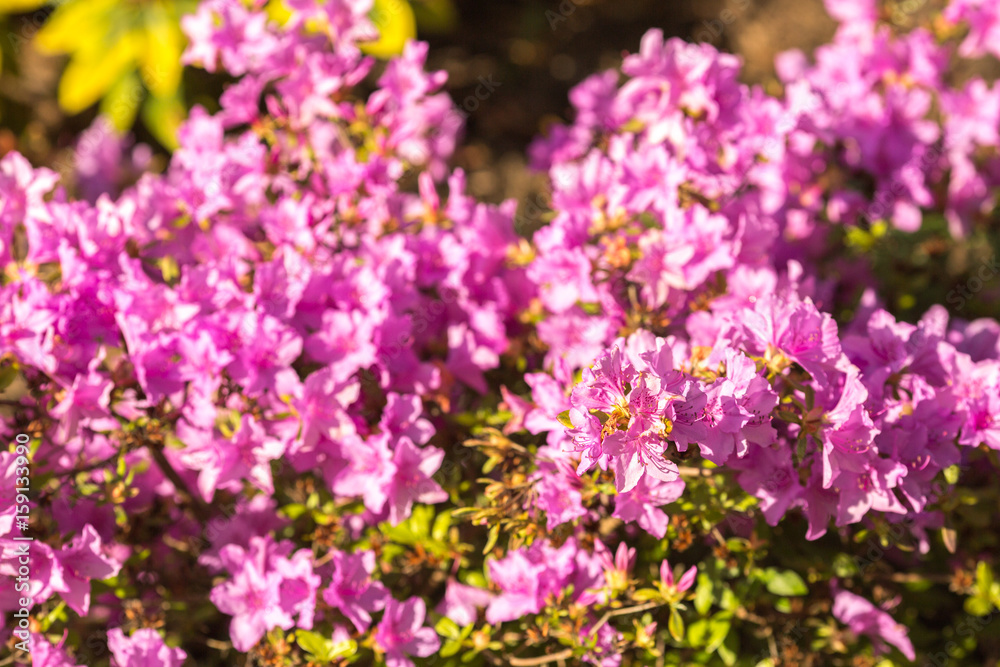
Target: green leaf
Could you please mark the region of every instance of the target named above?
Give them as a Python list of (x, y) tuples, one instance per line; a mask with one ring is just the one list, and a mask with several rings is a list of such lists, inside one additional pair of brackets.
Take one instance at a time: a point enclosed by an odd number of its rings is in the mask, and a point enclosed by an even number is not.
[(992, 603), (989, 599), (985, 599), (977, 596), (975, 597), (966, 598), (964, 605), (965, 611), (969, 614), (976, 616), (985, 616), (991, 613), (992, 607)]
[(297, 643), (302, 650), (314, 657), (319, 662), (329, 662), (339, 657), (354, 655), (357, 651), (357, 643), (353, 640), (346, 640), (335, 643), (329, 639), (317, 633), (298, 629), (295, 634)]
[(730, 588), (727, 587), (723, 589), (719, 604), (722, 609), (731, 611), (734, 610), (740, 606), (740, 601)]
[(485, 554), (489, 553), (495, 546), (499, 536), (500, 526), (498, 525), (493, 525), (490, 529), (487, 540), (482, 553)]
[(324, 655), (328, 649), (332, 649), (332, 641), (317, 633), (303, 630), (296, 630), (296, 641), (300, 648), (307, 653), (318, 657)]
[(322, 658), (325, 660), (331, 661), (337, 658), (352, 656), (357, 655), (357, 642), (349, 639), (334, 643), (330, 641), (332, 647), (328, 654)]
[(435, 629), (439, 635), (452, 639), (458, 639), (461, 633), (461, 629), (454, 621), (447, 617), (443, 617), (435, 624)]
[(857, 564), (853, 561), (851, 557), (843, 553), (837, 553), (833, 560), (832, 568), (834, 573), (838, 577), (844, 578), (857, 575), (858, 571)]
[(439, 655), (446, 658), (455, 655), (463, 646), (463, 642), (459, 640), (450, 640), (445, 642), (439, 652)]
[(671, 636), (675, 641), (679, 642), (683, 641), (685, 630), (684, 622), (680, 614), (676, 608), (672, 608), (668, 623), (668, 629)]
[(570, 429), (575, 428), (569, 416), (570, 411), (567, 410), (557, 415), (557, 421), (567, 428)]
[(977, 586), (980, 595), (988, 594), (993, 585), (994, 580), (992, 571), (989, 565), (986, 562), (982, 561), (977, 564), (977, 573), (976, 580)]
[(292, 503), (282, 507), (279, 511), (293, 521), (304, 514), (309, 511), (305, 505), (300, 503)]
[(692, 646), (699, 647), (704, 646), (708, 643), (709, 625), (708, 619), (700, 619), (689, 625), (687, 635), (688, 641)]
[(447, 538), (449, 529), (451, 525), (451, 513), (447, 511), (440, 513), (435, 519), (431, 531), (431, 537), (436, 540), (443, 541)]
[(957, 464), (948, 467), (944, 469), (944, 474), (945, 478), (948, 483), (953, 485), (957, 483), (959, 478), (960, 472), (960, 468)]
[(472, 571), (467, 574), (464, 579), (464, 583), (467, 585), (485, 589), (488, 588), (488, 580), (482, 572)]
[(737, 653), (730, 645), (730, 643), (735, 644), (735, 634), (730, 634), (725, 642), (716, 649), (716, 653), (727, 667), (731, 667), (736, 663)]
[(773, 575), (768, 578), (766, 582), (766, 589), (773, 594), (781, 596), (799, 596), (808, 594), (808, 589), (805, 583), (798, 574), (790, 570), (782, 572), (775, 571)]
[(702, 615), (706, 615), (711, 607), (713, 600), (713, 584), (710, 576), (706, 573), (699, 573), (697, 582), (698, 581), (695, 593), (694, 604), (695, 609)]
[(717, 650), (722, 646), (730, 631), (731, 627), (731, 619), (727, 616), (725, 617), (717, 617), (712, 619), (709, 623), (708, 652), (713, 652)]
[(644, 588), (636, 591), (632, 596), (634, 601), (639, 602), (643, 602), (662, 599), (662, 595), (660, 591), (652, 588)]
[(17, 378), (19, 371), (13, 364), (0, 367), (0, 392), (6, 390), (13, 382)]

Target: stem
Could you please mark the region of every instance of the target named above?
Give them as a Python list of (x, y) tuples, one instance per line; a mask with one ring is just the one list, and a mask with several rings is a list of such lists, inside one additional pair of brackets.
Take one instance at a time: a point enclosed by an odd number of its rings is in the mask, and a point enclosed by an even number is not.
[(657, 607), (667, 603), (663, 602), (657, 602), (653, 601), (639, 605), (610, 611), (606, 612), (602, 618), (598, 622), (590, 631), (592, 635), (596, 635), (597, 631), (613, 617), (636, 613)]
[(553, 654), (531, 658), (509, 658), (509, 664), (514, 667), (529, 667), (547, 664), (553, 662), (557, 662), (573, 656), (573, 649), (567, 649), (560, 652)]
[(716, 471), (710, 469), (685, 466), (679, 466), (678, 469), (680, 476), (685, 477), (713, 477)]
[(171, 482), (181, 493), (187, 497), (197, 518), (206, 523), (210, 517), (210, 511), (208, 506), (201, 497), (192, 493), (185, 482), (171, 465), (160, 447), (152, 445), (147, 447), (158, 466)]

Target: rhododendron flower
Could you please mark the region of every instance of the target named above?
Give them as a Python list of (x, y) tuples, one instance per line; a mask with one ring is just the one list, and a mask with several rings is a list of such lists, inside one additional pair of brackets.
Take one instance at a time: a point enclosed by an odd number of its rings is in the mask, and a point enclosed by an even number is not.
[(386, 664), (390, 667), (413, 667), (413, 663), (407, 656), (427, 657), (435, 653), (440, 648), (440, 640), (433, 628), (423, 627), (426, 611), (425, 602), (419, 598), (412, 598), (403, 603), (389, 597), (386, 604), (383, 617), (374, 634), (375, 643), (386, 655)]
[(121, 568), (121, 562), (106, 554), (100, 537), (91, 525), (87, 524), (74, 540), (55, 555), (60, 567), (63, 585), (59, 590), (60, 594), (69, 607), (81, 615), (86, 615), (90, 607), (90, 599), (91, 579), (103, 580), (117, 575)]
[(634, 521), (642, 528), (659, 539), (664, 539), (670, 518), (659, 507), (672, 503), (682, 496), (686, 483), (681, 479), (665, 482), (649, 475), (642, 478), (632, 490), (618, 493), (615, 499), (615, 509), (612, 516), (625, 521)]
[(833, 616), (849, 627), (852, 632), (869, 636), (877, 654), (887, 652), (887, 644), (894, 646), (910, 661), (915, 660), (915, 652), (905, 627), (895, 622), (889, 614), (879, 609), (863, 598), (850, 592), (838, 589), (835, 582), (833, 588), (834, 595)]
[(636, 557), (636, 550), (627, 546), (625, 542), (620, 542), (613, 556), (602, 542), (598, 541), (595, 544), (595, 552), (599, 556), (601, 565), (604, 571), (604, 578), (610, 588), (616, 591), (622, 591), (627, 589)]
[(545, 569), (540, 565), (533, 563), (520, 551), (513, 551), (503, 559), (489, 562), (489, 570), (491, 578), (500, 588), (500, 594), (491, 601), (486, 611), (486, 618), (489, 623), (494, 624), (516, 619), (524, 615), (536, 613), (543, 608), (544, 603), (540, 598), (540, 580)]
[(679, 593), (683, 593), (691, 588), (694, 584), (698, 569), (697, 566), (693, 566), (684, 572), (679, 579), (675, 582), (674, 573), (667, 559), (661, 563), (660, 570), (660, 577), (663, 585), (668, 594)]
[(280, 589), (282, 578), (278, 572), (266, 571), (252, 559), (247, 558), (232, 579), (213, 588), (210, 595), (211, 602), (222, 612), (231, 615), (230, 634), (234, 648), (239, 651), (248, 651), (270, 630), (276, 627), (289, 629), (295, 625), (292, 616), (282, 607)]
[(334, 570), (332, 579), (327, 588), (323, 590), (323, 598), (326, 603), (340, 610), (355, 626), (360, 632), (364, 632), (371, 623), (370, 613), (380, 610), (384, 607), (389, 594), (381, 582), (372, 581), (371, 576), (375, 569), (375, 554), (369, 550), (358, 553), (350, 554), (335, 552), (332, 561)]
[[(29, 640), (31, 658), (33, 667), (84, 667), (71, 658), (63, 648), (68, 633), (64, 633), (57, 644), (52, 645), (44, 635), (32, 633)], [(181, 663), (177, 661), (176, 665), (169, 663), (170, 667), (178, 667)], [(148, 663), (152, 665), (158, 665), (162, 663)]]
[(477, 617), (477, 610), (486, 606), (490, 603), (494, 596), (491, 592), (477, 587), (465, 585), (450, 579), (445, 589), (445, 595), (436, 610), (451, 619), (460, 626), (466, 626), (475, 622)]
[(112, 662), (114, 667), (181, 667), (187, 656), (181, 648), (169, 648), (156, 630), (149, 628), (138, 629), (129, 637), (125, 636), (121, 628), (115, 628), (108, 631), (108, 646), (112, 654)]

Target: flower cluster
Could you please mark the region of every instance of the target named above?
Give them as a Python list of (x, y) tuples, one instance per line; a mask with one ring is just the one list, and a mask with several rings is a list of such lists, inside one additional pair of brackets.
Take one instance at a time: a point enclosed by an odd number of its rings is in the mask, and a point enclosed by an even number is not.
[[(945, 216), (955, 237), (987, 224), (1000, 192), (1000, 88), (976, 77), (954, 89), (946, 76), (957, 57), (995, 56), (1000, 17), (986, 1), (954, 0), (934, 24), (903, 32), (886, 24), (874, 0), (827, 3), (842, 27), (811, 63), (799, 52), (779, 56), (780, 98), (741, 83), (738, 58), (650, 31), (619, 69), (586, 78), (570, 95), (577, 117), (532, 145), (531, 159), (552, 181), (552, 219), (527, 241), (515, 229), (516, 202), (488, 205), (465, 195), (465, 174), (448, 168), (463, 118), (443, 91), (445, 73), (425, 71), (428, 46), (417, 42), (381, 66), (361, 46), (377, 36), (372, 0), (205, 0), (184, 21), (186, 63), (232, 76), (215, 114), (195, 106), (164, 173), (124, 174), (151, 166), (147, 155), (97, 122), (78, 151), (78, 200), (55, 175), (12, 152), (0, 160), (0, 432), (29, 435), (33, 465), (33, 542), (16, 541), (17, 456), (0, 451), (0, 574), (17, 580), (26, 549), (32, 569), (25, 588), (0, 592), (0, 611), (9, 616), (25, 596), (44, 612), (23, 632), (37, 663), (57, 667), (94, 662), (56, 635), (76, 617), (97, 620), (112, 665), (158, 667), (231, 660), (235, 651), (263, 664), (531, 664), (562, 660), (617, 667), (628, 653), (635, 664), (736, 664), (740, 641), (734, 622), (772, 611), (771, 639), (793, 608), (786, 598), (815, 593), (765, 545), (768, 528), (789, 520), (782, 539), (859, 536), (901, 524), (926, 555), (949, 510), (977, 499), (956, 493), (957, 472), (1000, 452), (1000, 323), (951, 319), (939, 305), (913, 323), (899, 320), (873, 290), (854, 303), (829, 256), (831, 232), (887, 218), (900, 230), (916, 231), (930, 212)], [(889, 613), (835, 583), (866, 586), (865, 568), (817, 559), (809, 583), (832, 580), (832, 605), (796, 605), (795, 613), (828, 613), (881, 653), (891, 646), (913, 661), (916, 648)], [(973, 585), (957, 574), (953, 589), (993, 604), (988, 566)], [(828, 631), (813, 644), (844, 653)], [(996, 486), (993, 469), (976, 492)], [(200, 636), (177, 637), (176, 622)], [(809, 525), (795, 531), (796, 509)]]

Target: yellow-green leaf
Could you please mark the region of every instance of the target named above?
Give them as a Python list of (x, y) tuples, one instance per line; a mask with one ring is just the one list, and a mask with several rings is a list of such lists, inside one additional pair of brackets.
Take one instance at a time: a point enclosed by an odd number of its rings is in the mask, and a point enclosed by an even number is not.
[(8, 365), (0, 367), (0, 392), (4, 391), (18, 377), (18, 369), (13, 365)]
[(129, 71), (115, 83), (101, 101), (100, 112), (109, 118), (115, 128), (120, 132), (124, 132), (130, 129), (134, 122), (142, 101), (145, 96), (145, 90), (134, 71)]
[(495, 546), (499, 536), (499, 525), (493, 525), (489, 531), (487, 541), (482, 553), (485, 554), (489, 553)]
[(435, 626), (435, 629), (439, 635), (453, 639), (459, 638), (461, 630), (459, 626), (454, 621), (447, 617), (442, 617)]
[(135, 36), (131, 33), (127, 33), (106, 51), (82, 50), (75, 53), (60, 79), (58, 92), (59, 104), (67, 112), (71, 114), (79, 113), (98, 101), (120, 79), (134, 66), (137, 46)]
[(101, 51), (106, 49), (103, 39), (109, 32), (113, 24), (113, 13), (120, 8), (117, 0), (69, 0), (56, 9), (35, 37), (35, 44), (40, 50), (52, 53), (67, 53), (79, 50)]
[(792, 570), (788, 570), (781, 572), (772, 570), (766, 582), (766, 587), (768, 591), (776, 595), (783, 596), (799, 596), (808, 594), (808, 589), (801, 576)]
[(0, 0), (0, 13), (13, 14), (27, 12), (40, 8), (49, 3), (49, 0)]
[(144, 13), (146, 24), (146, 47), (141, 54), (141, 75), (146, 86), (153, 94), (163, 97), (171, 95), (180, 84), (182, 70), (181, 57), (183, 50), (184, 37), (180, 30), (176, 17), (170, 15), (162, 5), (154, 4)]
[(142, 118), (147, 127), (161, 144), (169, 150), (175, 150), (178, 146), (177, 133), (185, 118), (186, 112), (178, 93), (169, 97), (150, 96), (142, 108)]
[(674, 640), (679, 642), (683, 641), (685, 628), (683, 619), (676, 608), (672, 608), (671, 611), (668, 623), (668, 629), (671, 636)]
[(635, 592), (632, 597), (635, 602), (643, 602), (660, 599), (662, 598), (660, 591), (652, 588), (643, 588), (645, 589), (640, 589)]
[(416, 22), (413, 10), (405, 0), (375, 0), (370, 17), (378, 30), (380, 36), (378, 40), (362, 45), (362, 50), (366, 53), (381, 58), (387, 58), (402, 53), (406, 42), (416, 37)]

